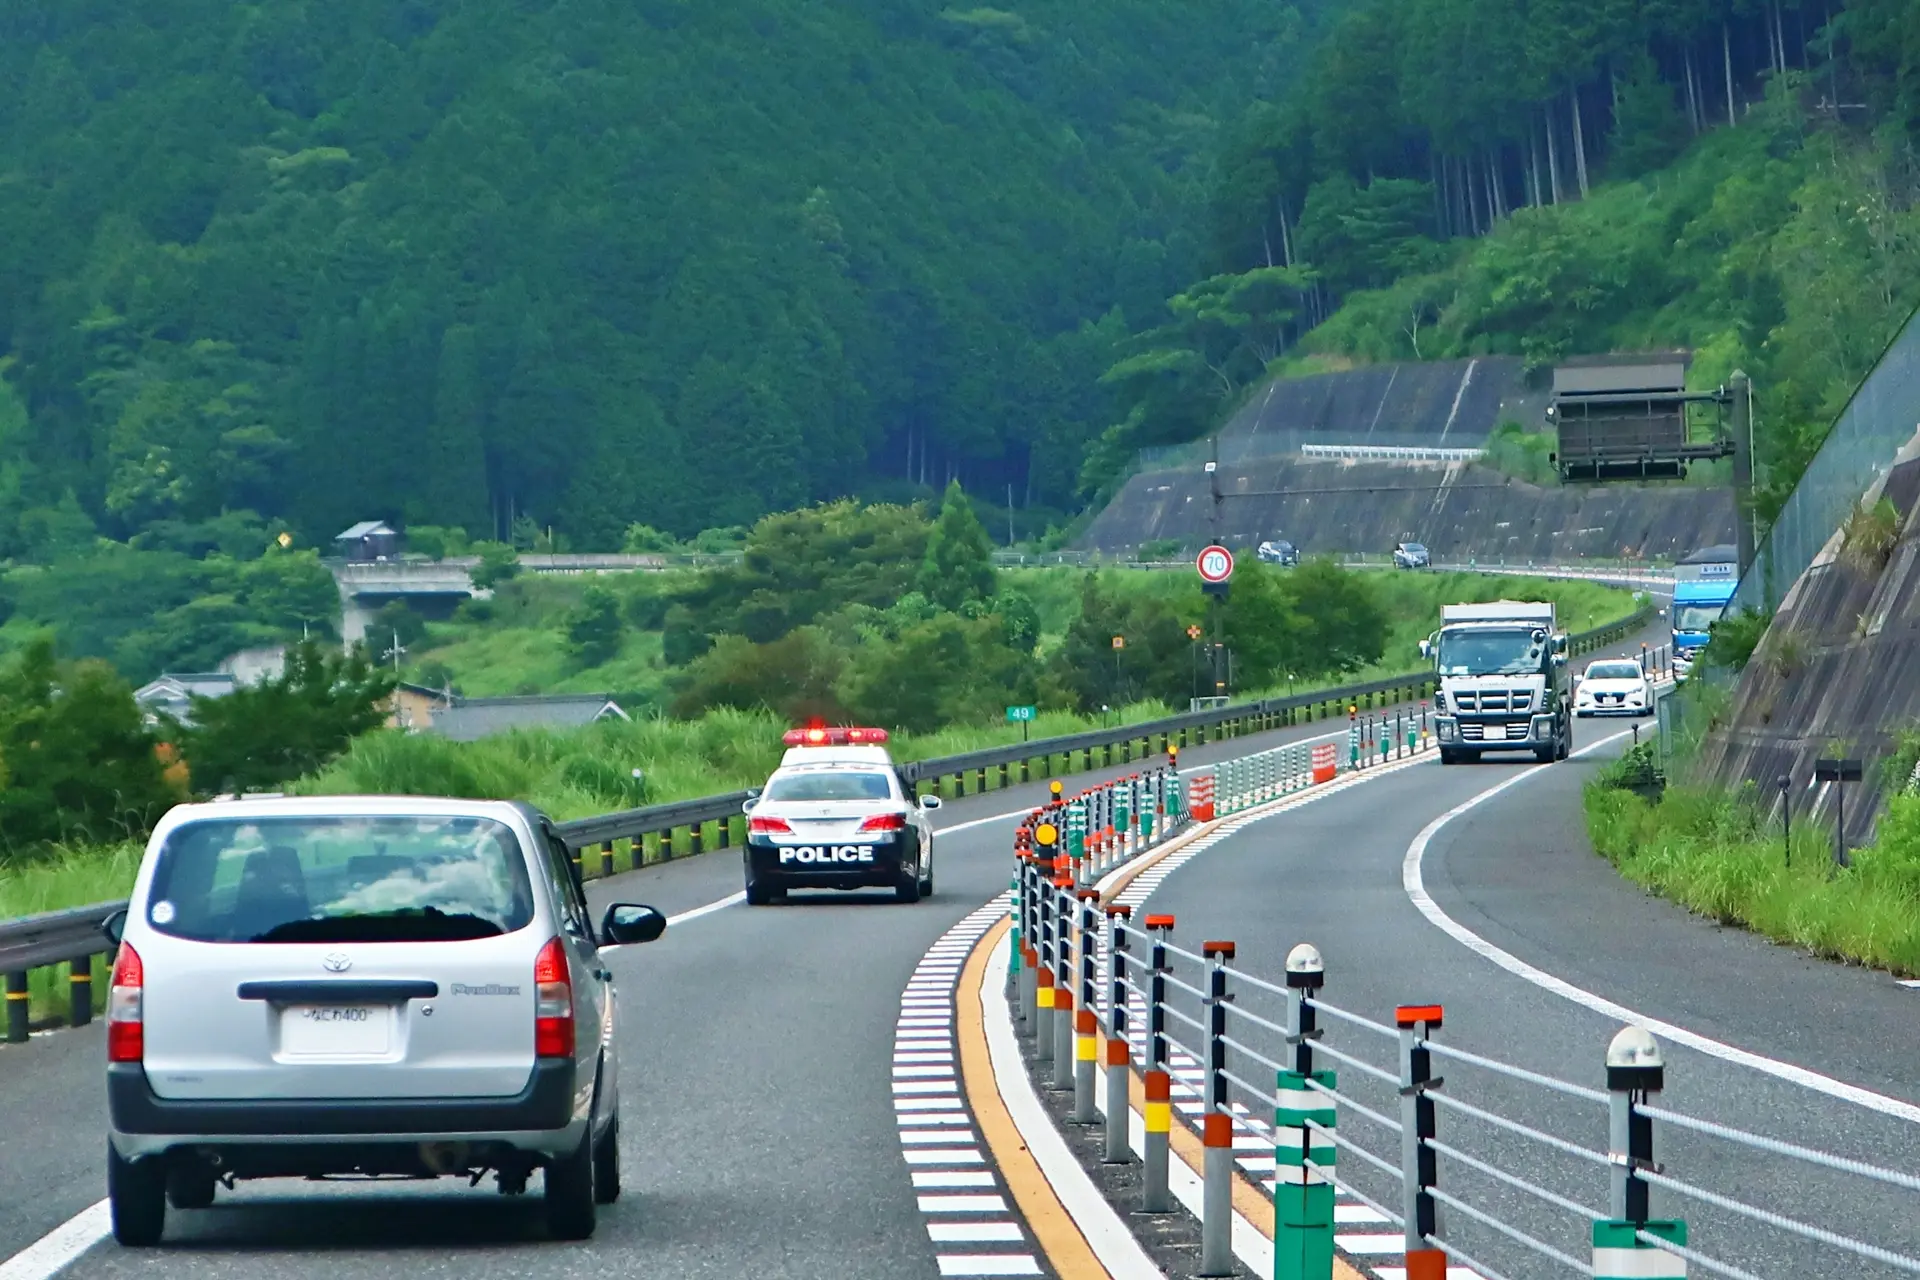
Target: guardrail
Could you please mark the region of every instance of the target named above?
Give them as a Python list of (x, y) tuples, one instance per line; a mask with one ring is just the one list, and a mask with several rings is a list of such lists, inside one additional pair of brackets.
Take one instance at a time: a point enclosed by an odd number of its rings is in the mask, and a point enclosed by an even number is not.
[[(1032, 780), (1036, 763), (1042, 777), (1052, 773), (1056, 761), (1069, 773), (1078, 754), (1082, 771), (1142, 760), (1157, 752), (1337, 717), (1352, 708), (1363, 712), (1427, 696), (1433, 686), (1432, 675), (1420, 673), (1324, 690), (1192, 711), (1130, 725), (1104, 728), (902, 764), (908, 782), (944, 795), (966, 796), (970, 780), (978, 792)], [(729, 849), (741, 835), (746, 790), (626, 810), (554, 825), (584, 876), (604, 876), (713, 848)], [(124, 901), (94, 904), (0, 923), (0, 974), (4, 974), (8, 1042), (25, 1041), (30, 1033), (29, 971), (68, 964), (69, 1024), (82, 1025), (91, 1019), (93, 958), (111, 950), (100, 926)], [(1628, 618), (1570, 637), (1569, 650), (1584, 653), (1630, 635), (1653, 616), (1645, 606)]]
[[(1703, 1148), (1707, 1140), (1856, 1179), (1824, 1203), (1852, 1205), (1884, 1188), (1920, 1192), (1920, 1175), (1831, 1153), (1654, 1105), (1667, 1080), (1661, 1047), (1646, 1029), (1627, 1025), (1612, 1038), (1590, 1081), (1566, 1080), (1440, 1042), (1446, 1012), (1439, 1003), (1397, 1004), (1386, 1021), (1323, 999), (1328, 974), (1314, 945), (1296, 944), (1276, 974), (1238, 964), (1234, 940), (1202, 940), (1196, 952), (1174, 944), (1175, 916), (1142, 913), (1142, 895), (1100, 888), (1018, 842), (1010, 1007), (1042, 1082), (1072, 1097), (1074, 1122), (1104, 1126), (1102, 1161), (1142, 1164), (1140, 1211), (1172, 1212), (1169, 1169), (1176, 1122), (1203, 1147), (1197, 1213), (1203, 1229), (1199, 1276), (1236, 1275), (1232, 1240), (1236, 1178), (1271, 1192), (1278, 1280), (1331, 1280), (1335, 1248), (1412, 1278), (1570, 1273), (1610, 1280), (1686, 1277), (1688, 1266), (1732, 1280), (1757, 1280), (1747, 1266), (1776, 1260), (1786, 1237), (1907, 1274), (1920, 1274), (1920, 1258), (1804, 1219), (1809, 1208), (1793, 1178), (1743, 1178), (1739, 1188), (1702, 1185), (1715, 1172), (1752, 1166)], [(1894, 1197), (1892, 1223), (1910, 1222), (1911, 1201)], [(1781, 1203), (1754, 1204), (1737, 1197), (1748, 1185)], [(1683, 1201), (1701, 1214), (1693, 1224), (1670, 1211)], [(1792, 1274), (1838, 1273), (1839, 1265), (1809, 1270), (1801, 1259)]]

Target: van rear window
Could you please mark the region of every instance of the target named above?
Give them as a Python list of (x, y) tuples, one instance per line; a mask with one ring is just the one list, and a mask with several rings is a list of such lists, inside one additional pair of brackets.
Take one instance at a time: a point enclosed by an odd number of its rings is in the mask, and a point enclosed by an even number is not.
[(533, 890), (521, 844), (509, 827), (494, 819), (456, 816), (334, 815), (202, 820), (183, 825), (170, 834), (158, 857), (146, 914), (156, 931), (191, 940), (222, 943), (400, 942), (475, 939), (511, 933), (532, 923)]

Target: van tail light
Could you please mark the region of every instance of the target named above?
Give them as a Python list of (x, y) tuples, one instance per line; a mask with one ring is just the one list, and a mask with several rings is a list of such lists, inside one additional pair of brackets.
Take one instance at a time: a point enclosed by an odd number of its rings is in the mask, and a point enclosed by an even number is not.
[(749, 834), (791, 834), (792, 829), (785, 819), (774, 816), (751, 817), (749, 823)]
[(144, 1053), (143, 1008), (143, 964), (135, 949), (123, 942), (119, 947), (112, 974), (108, 1005), (108, 1058), (110, 1062), (142, 1062)]
[(574, 1055), (575, 1035), (570, 967), (561, 938), (555, 937), (542, 948), (535, 961), (535, 1036), (536, 1056), (544, 1058), (570, 1058)]
[(905, 829), (905, 816), (899, 813), (884, 813), (871, 816), (864, 821), (858, 829), (860, 833), (894, 831), (899, 831)]

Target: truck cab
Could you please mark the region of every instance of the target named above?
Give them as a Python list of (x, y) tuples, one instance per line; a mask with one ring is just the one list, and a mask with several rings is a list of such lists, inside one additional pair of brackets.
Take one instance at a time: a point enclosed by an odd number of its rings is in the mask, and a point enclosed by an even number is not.
[(1721, 618), (1737, 590), (1739, 575), (1735, 548), (1728, 546), (1706, 548), (1687, 557), (1676, 566), (1674, 593), (1671, 612), (1673, 653), (1679, 670), (1691, 665), (1708, 642), (1711, 626)]
[(1567, 636), (1559, 630), (1551, 602), (1497, 602), (1443, 606), (1442, 627), (1421, 646), (1423, 655), (1433, 662), (1439, 685), (1435, 698), (1435, 732), (1443, 765), (1476, 759), (1485, 751), (1528, 751), (1542, 764), (1567, 758), (1572, 748), (1571, 679), (1566, 659)]

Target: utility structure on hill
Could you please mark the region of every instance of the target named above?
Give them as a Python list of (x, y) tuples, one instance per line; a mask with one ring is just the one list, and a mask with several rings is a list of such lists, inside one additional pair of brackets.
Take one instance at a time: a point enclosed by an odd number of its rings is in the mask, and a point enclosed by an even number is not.
[(1751, 508), (1752, 473), (1751, 390), (1746, 374), (1736, 371), (1725, 385), (1710, 391), (1690, 392), (1685, 389), (1689, 356), (1683, 353), (1648, 356), (1620, 355), (1567, 361), (1554, 369), (1552, 398), (1545, 412), (1557, 435), (1556, 451), (1549, 456), (1563, 483), (1684, 479), (1691, 464), (1731, 457), (1737, 507), (1736, 532), (1740, 573), (1754, 560)]

